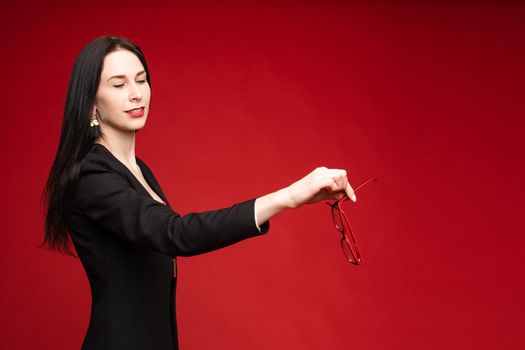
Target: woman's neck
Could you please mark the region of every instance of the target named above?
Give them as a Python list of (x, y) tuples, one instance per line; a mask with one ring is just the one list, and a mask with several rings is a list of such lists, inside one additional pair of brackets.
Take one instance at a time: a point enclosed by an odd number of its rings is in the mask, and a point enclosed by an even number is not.
[(135, 155), (135, 131), (131, 132), (125, 133), (120, 133), (117, 135), (110, 135), (104, 134), (105, 137), (101, 137), (95, 140), (95, 143), (98, 143), (104, 146), (118, 159), (130, 169), (137, 169), (137, 165)]

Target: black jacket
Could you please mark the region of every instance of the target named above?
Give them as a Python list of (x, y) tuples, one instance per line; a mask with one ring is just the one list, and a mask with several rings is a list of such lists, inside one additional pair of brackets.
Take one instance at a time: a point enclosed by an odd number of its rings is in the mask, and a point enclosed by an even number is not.
[(101, 144), (94, 144), (81, 166), (74, 202), (67, 219), (73, 243), (88, 277), (92, 295), (91, 318), (82, 349), (173, 350), (178, 348), (175, 309), (176, 267), (175, 256), (188, 256), (203, 253), (233, 244), (244, 239), (266, 233), (269, 229), (269, 220), (257, 228), (254, 216), (254, 198), (223, 209), (180, 215), (173, 211), (152, 172), (143, 161), (136, 157), (136, 161), (149, 185), (162, 199), (166, 205), (154, 200), (129, 169)]

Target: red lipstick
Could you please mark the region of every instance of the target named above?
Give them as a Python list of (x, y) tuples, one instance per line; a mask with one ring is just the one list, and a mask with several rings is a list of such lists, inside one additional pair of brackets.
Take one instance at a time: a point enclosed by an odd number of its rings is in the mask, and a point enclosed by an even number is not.
[(138, 118), (143, 116), (144, 114), (144, 107), (140, 107), (130, 110), (126, 111), (126, 113), (130, 116), (134, 118)]

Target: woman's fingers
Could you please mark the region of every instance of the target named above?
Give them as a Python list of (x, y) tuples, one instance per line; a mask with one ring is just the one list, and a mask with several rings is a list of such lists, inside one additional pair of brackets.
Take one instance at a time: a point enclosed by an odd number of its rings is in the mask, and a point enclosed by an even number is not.
[(333, 176), (329, 176), (327, 177), (322, 179), (320, 184), (322, 185), (319, 187), (329, 189), (333, 192), (337, 192), (339, 190), (339, 186), (336, 181), (335, 181)]
[(355, 203), (357, 199), (353, 189), (347, 181), (347, 185), (345, 189), (346, 195)]
[(327, 173), (332, 180), (334, 184), (330, 187), (332, 191), (336, 192), (339, 191), (344, 191), (348, 197), (354, 202), (356, 202), (356, 197), (353, 189), (349, 183), (346, 170), (342, 169), (327, 169)]
[(321, 200), (327, 200), (334, 199), (338, 200), (342, 199), (346, 196), (355, 203), (356, 199), (354, 191), (348, 180), (346, 170), (342, 169), (329, 169), (325, 167), (318, 167), (306, 176), (290, 185), (287, 189), (288, 198), (285, 199), (289, 208), (297, 208), (305, 204), (310, 204), (315, 203)]

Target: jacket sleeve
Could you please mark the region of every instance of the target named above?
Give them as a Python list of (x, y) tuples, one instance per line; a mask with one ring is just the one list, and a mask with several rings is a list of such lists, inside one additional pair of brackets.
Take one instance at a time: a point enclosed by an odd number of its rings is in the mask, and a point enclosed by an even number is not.
[(269, 229), (269, 220), (260, 226), (261, 232), (257, 227), (254, 216), (255, 197), (227, 208), (195, 213), (189, 213), (183, 216), (173, 211), (170, 207), (156, 201), (151, 196), (140, 193), (133, 189), (124, 177), (108, 169), (99, 169), (81, 171), (77, 185), (75, 196), (75, 205), (88, 217), (103, 229), (126, 240), (138, 243), (159, 252), (172, 255), (185, 256), (200, 254), (230, 245), (247, 238), (267, 233)]

